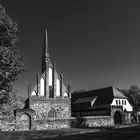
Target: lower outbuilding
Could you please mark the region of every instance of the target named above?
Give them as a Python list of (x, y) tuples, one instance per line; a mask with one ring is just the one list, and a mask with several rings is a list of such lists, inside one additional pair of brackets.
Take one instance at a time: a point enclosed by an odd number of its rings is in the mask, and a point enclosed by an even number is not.
[(76, 93), (73, 93), (72, 96), (72, 102), (71, 100), (72, 106), (72, 115), (73, 117), (82, 118), (83, 122), (81, 120), (82, 125), (91, 126), (102, 126), (111, 125), (126, 124), (131, 123), (131, 114), (133, 110), (133, 109), (126, 96), (125, 96), (119, 91), (114, 87), (112, 86), (110, 87), (109, 87), (93, 90)]

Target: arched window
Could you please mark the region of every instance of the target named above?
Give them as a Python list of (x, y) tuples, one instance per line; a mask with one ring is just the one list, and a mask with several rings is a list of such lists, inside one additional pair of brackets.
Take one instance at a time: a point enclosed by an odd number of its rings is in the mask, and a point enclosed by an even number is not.
[(51, 67), (49, 69), (49, 86), (52, 86), (52, 77), (53, 71)]
[(60, 80), (58, 78), (56, 81), (56, 96), (60, 96)]
[(68, 97), (68, 93), (66, 91), (64, 94), (64, 97)]
[(41, 78), (40, 83), (40, 95), (43, 96), (44, 96), (45, 86), (45, 82), (44, 78)]
[(32, 91), (31, 95), (34, 96), (36, 96), (36, 91)]
[(52, 109), (50, 110), (49, 110), (48, 114), (48, 118), (56, 118), (56, 111)]

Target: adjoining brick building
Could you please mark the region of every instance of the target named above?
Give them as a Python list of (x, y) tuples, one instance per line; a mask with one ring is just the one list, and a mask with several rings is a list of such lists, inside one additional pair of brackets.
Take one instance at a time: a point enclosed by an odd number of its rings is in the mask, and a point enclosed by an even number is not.
[(72, 94), (72, 116), (75, 117), (83, 117), (85, 122), (82, 123), (84, 123), (88, 126), (97, 126), (110, 125), (119, 124), (130, 123), (130, 119), (133, 109), (128, 100), (124, 95), (115, 88), (113, 87), (108, 87), (106, 88), (105, 88), (94, 90), (87, 91), (79, 93)]
[(42, 59), (42, 73), (41, 75), (37, 74), (37, 80), (36, 84), (32, 90), (31, 90), (29, 86), (29, 91), (28, 98), (26, 101), (26, 105), (24, 109), (16, 110), (15, 112), (17, 121), (17, 125), (16, 129), (19, 130), (30, 130), (37, 129), (35, 130), (46, 129), (61, 128), (65, 128), (70, 126), (71, 110), (71, 97), (70, 88), (69, 86), (66, 88), (63, 82), (63, 74), (58, 74), (56, 70), (55, 63), (51, 63), (50, 56), (48, 52), (48, 44), (47, 29), (45, 32), (45, 42)]

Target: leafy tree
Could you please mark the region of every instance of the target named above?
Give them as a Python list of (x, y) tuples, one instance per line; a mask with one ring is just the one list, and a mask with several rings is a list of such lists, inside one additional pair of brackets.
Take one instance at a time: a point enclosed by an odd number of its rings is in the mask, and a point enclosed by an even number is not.
[(132, 85), (129, 89), (122, 89), (120, 90), (128, 99), (133, 107), (136, 107), (140, 105), (140, 87), (139, 89), (136, 85)]
[(23, 57), (21, 57), (19, 53), (16, 49), (17, 37), (17, 35), (19, 32), (17, 23), (12, 20), (6, 13), (4, 8), (0, 4), (0, 104), (6, 103), (7, 102), (9, 97), (9, 93), (13, 90), (12, 82), (13, 82), (24, 72), (24, 68)]
[(13, 117), (14, 116), (14, 112), (13, 114), (14, 110), (18, 109), (22, 109), (24, 106), (24, 99), (21, 97), (16, 95), (16, 94), (15, 90), (14, 92), (11, 92), (9, 96), (8, 101), (7, 103), (3, 103), (1, 106), (1, 112), (2, 114), (0, 115), (7, 117), (8, 116), (9, 117)]

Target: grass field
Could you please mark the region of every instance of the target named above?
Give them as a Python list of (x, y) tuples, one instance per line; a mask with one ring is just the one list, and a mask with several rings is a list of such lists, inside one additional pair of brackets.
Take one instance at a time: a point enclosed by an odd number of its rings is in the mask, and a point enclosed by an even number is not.
[[(83, 137), (84, 136), (91, 133), (91, 134), (94, 133), (94, 134), (98, 133), (102, 133), (107, 131), (110, 132), (108, 131), (113, 131), (115, 127), (102, 127), (100, 128), (93, 128), (89, 129), (77, 128), (61, 129), (53, 130), (49, 130), (27, 131), (13, 131), (9, 132), (11, 131), (0, 132), (0, 140), (42, 140), (59, 139), (66, 138), (66, 140), (70, 139), (71, 140), (71, 137), (76, 136), (82, 137), (79, 139), (82, 139)], [(128, 127), (130, 126), (128, 126), (121, 126), (125, 128)], [(118, 129), (118, 125), (116, 128)], [(77, 138), (78, 140), (78, 137)]]
[(37, 130), (33, 131), (10, 131), (0, 132), (0, 140), (28, 140), (41, 139), (48, 138), (57, 137), (64, 136), (73, 135), (86, 133), (97, 132), (102, 131), (107, 128), (96, 128), (88, 129), (72, 128), (68, 128), (70, 129), (65, 129), (49, 130), (41, 130), (35, 131)]

